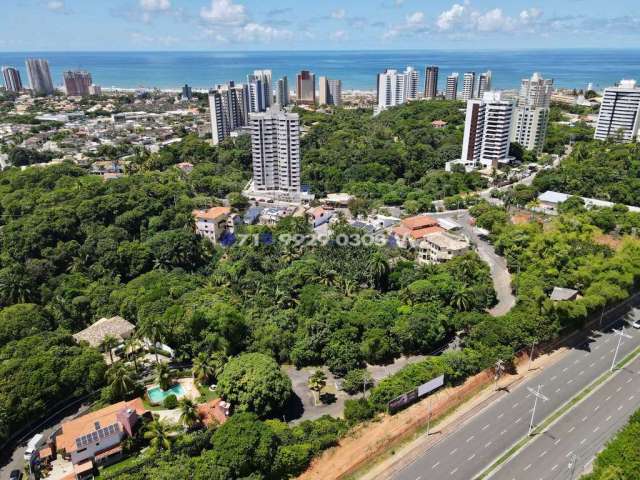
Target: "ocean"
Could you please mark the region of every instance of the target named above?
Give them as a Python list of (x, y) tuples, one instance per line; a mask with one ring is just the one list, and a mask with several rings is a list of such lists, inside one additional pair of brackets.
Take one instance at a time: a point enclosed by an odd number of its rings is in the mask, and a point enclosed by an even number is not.
[(535, 70), (547, 78), (553, 78), (556, 86), (582, 89), (590, 82), (597, 88), (609, 86), (623, 78), (637, 78), (640, 82), (640, 50), (561, 49), (557, 50), (495, 51), (451, 51), (435, 50), (413, 51), (327, 51), (181, 52), (22, 52), (16, 53), (0, 52), (0, 65), (17, 66), (21, 71), (24, 84), (28, 82), (24, 65), (26, 57), (48, 58), (56, 86), (62, 85), (62, 71), (77, 69), (87, 70), (92, 74), (94, 83), (104, 87), (177, 89), (186, 83), (197, 89), (205, 89), (230, 80), (240, 83), (246, 81), (246, 76), (255, 69), (272, 69), (274, 79), (288, 75), (290, 89), (295, 89), (295, 76), (298, 71), (304, 69), (313, 71), (317, 75), (343, 80), (343, 89), (375, 90), (376, 74), (387, 68), (402, 70), (409, 64), (419, 70), (424, 82), (424, 67), (431, 64), (440, 66), (439, 89), (443, 88), (446, 75), (456, 71), (461, 75), (467, 71), (482, 72), (492, 70), (493, 89), (517, 88), (522, 78), (530, 76)]

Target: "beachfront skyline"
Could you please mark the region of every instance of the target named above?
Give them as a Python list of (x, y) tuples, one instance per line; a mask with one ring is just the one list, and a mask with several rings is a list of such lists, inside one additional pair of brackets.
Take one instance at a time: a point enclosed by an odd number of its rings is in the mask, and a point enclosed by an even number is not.
[(112, 2), (100, 2), (93, 0), (28, 0), (4, 9), (0, 25), (3, 35), (0, 41), (0, 51), (159, 50), (283, 50), (418, 49), (428, 48), (455, 49), (621, 47), (632, 48), (640, 46), (640, 8), (630, 0), (609, 3), (605, 11), (597, 0), (578, 0), (567, 2), (555, 2), (551, 0), (528, 0), (502, 1), (470, 0), (457, 3), (449, 0), (366, 0), (310, 2), (302, 7), (300, 2), (289, 0), (119, 0)]

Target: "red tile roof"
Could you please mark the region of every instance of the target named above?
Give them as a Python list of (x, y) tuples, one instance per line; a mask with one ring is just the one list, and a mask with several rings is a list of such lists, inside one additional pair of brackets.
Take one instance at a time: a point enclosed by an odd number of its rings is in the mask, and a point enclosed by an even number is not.
[(227, 216), (231, 213), (231, 209), (228, 207), (214, 207), (207, 210), (195, 210), (191, 213), (196, 219), (200, 218), (210, 220), (217, 220), (223, 216)]
[(402, 226), (404, 226), (412, 230), (415, 230), (424, 228), (438, 225), (437, 220), (431, 217), (427, 216), (420, 215), (418, 216), (410, 217), (406, 218), (401, 221)]

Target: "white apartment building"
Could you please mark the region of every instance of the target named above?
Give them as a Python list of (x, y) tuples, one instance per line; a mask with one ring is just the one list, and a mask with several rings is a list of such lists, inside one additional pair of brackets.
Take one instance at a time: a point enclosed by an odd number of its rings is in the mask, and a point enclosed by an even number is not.
[(417, 254), (417, 262), (420, 264), (438, 264), (446, 262), (469, 251), (471, 247), (470, 243), (464, 238), (456, 236), (443, 232), (437, 232), (426, 235), (418, 245)]
[(37, 95), (52, 95), (54, 92), (54, 87), (51, 75), (48, 61), (44, 59), (27, 59), (26, 64), (28, 76), (33, 93)]
[(458, 84), (459, 74), (454, 72), (450, 75), (447, 78), (445, 97), (448, 100), (456, 100), (457, 96)]
[(503, 100), (501, 92), (485, 92), (482, 100), (471, 100), (467, 102), (462, 157), (457, 163), (462, 163), (468, 170), (479, 167), (486, 168), (497, 168), (499, 163), (506, 163), (511, 160), (509, 156), (510, 136), (513, 111), (513, 105), (511, 101)]
[(419, 77), (418, 72), (412, 67), (408, 67), (405, 71), (401, 73), (396, 70), (389, 69), (378, 75), (377, 88), (377, 100), (376, 113), (388, 108), (406, 103), (406, 101), (418, 99)]
[(340, 106), (342, 103), (342, 84), (341, 80), (330, 79), (323, 76), (319, 78), (319, 105), (329, 105)]
[(247, 90), (244, 86), (236, 86), (233, 81), (227, 85), (220, 85), (215, 89), (209, 90), (209, 100), (211, 120), (213, 145), (216, 145), (229, 136), (234, 131), (247, 124), (248, 105)]
[(548, 124), (553, 83), (553, 79), (545, 79), (537, 72), (529, 79), (523, 79), (517, 101), (510, 141), (518, 143), (528, 150), (540, 154), (544, 146)]
[(230, 208), (226, 207), (214, 207), (207, 210), (194, 210), (192, 213), (195, 223), (196, 233), (209, 239), (212, 243), (217, 244), (223, 235), (232, 228), (229, 223), (229, 216), (231, 212)]
[(289, 95), (289, 91), (288, 80), (287, 75), (278, 80), (277, 84), (276, 95), (276, 103), (282, 107), (288, 106), (290, 102)]
[(250, 89), (250, 96), (251, 112), (262, 112), (269, 108), (273, 104), (272, 75), (272, 70), (255, 70), (252, 75), (248, 75), (247, 82)]
[(488, 72), (481, 73), (479, 77), (476, 98), (482, 99), (486, 91), (491, 91), (491, 87), (492, 73), (491, 71), (486, 71)]
[(466, 101), (470, 100), (474, 98), (476, 78), (475, 72), (468, 72), (464, 74), (463, 80), (463, 84), (462, 99)]
[(636, 86), (636, 80), (622, 80), (618, 86), (610, 87), (605, 89), (603, 98), (599, 113), (598, 121), (595, 133), (594, 138), (598, 140), (605, 140), (612, 137), (619, 137), (624, 142), (630, 142), (637, 138), (640, 130), (640, 88)]
[(281, 111), (275, 107), (271, 107), (266, 113), (250, 113), (250, 122), (252, 137), (253, 179), (253, 187), (256, 192), (264, 191), (281, 192), (288, 194), (300, 193), (300, 123), (298, 114)]

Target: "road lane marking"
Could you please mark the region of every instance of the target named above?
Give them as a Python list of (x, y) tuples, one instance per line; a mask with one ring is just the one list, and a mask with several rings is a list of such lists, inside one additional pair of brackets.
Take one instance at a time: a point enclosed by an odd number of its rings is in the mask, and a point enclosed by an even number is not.
[(584, 422), (588, 419), (588, 416), (584, 416), (586, 417), (583, 417), (581, 421)]
[(547, 454), (549, 452), (546, 450), (542, 452), (539, 456), (539, 458), (541, 458)]
[(450, 475), (454, 475), (458, 470), (457, 466), (455, 469), (450, 472)]
[(590, 364), (589, 367), (589, 368), (593, 368), (594, 367), (596, 362), (594, 362)]
[(626, 382), (626, 384), (631, 383), (632, 379), (633, 378), (629, 378)]
[(578, 375), (579, 376), (583, 375), (585, 373), (584, 370), (581, 370)]
[(594, 412), (596, 412), (600, 409), (600, 405), (597, 405), (594, 410)]
[(583, 445), (586, 441), (588, 439), (584, 438), (580, 443), (580, 445)]
[(565, 367), (562, 371), (563, 373), (567, 371), (568, 369), (568, 367)]
[(618, 387), (616, 391), (618, 394), (622, 389), (622, 387)]
[(475, 459), (476, 454), (475, 453), (473, 454), (469, 457), (468, 456), (467, 461), (471, 461), (474, 457)]
[(605, 356), (606, 355), (602, 355), (600, 358), (600, 360), (604, 360)]
[(611, 398), (611, 396), (608, 396), (605, 400), (605, 402), (609, 401)]
[(567, 458), (571, 456), (573, 453), (573, 451), (569, 451), (566, 456)]
[(573, 383), (574, 380), (572, 379), (568, 380), (567, 383), (568, 385), (572, 383)]
[(555, 471), (558, 467), (558, 464), (557, 464), (553, 466), (551, 470), (551, 471)]
[(491, 424), (489, 424), (485, 425), (483, 428), (482, 426), (482, 431), (486, 430), (490, 425)]
[(474, 439), (476, 437), (473, 435), (469, 437), (466, 441), (466, 443), (468, 443)]
[(572, 426), (568, 431), (568, 433), (572, 433), (575, 429), (575, 426)]
[(416, 477), (416, 480), (421, 480), (422, 478), (423, 477), (420, 476)]
[(511, 407), (513, 408), (517, 408), (519, 404), (518, 402), (516, 403)]
[(531, 466), (531, 464), (527, 465), (523, 470), (523, 471), (527, 471)]
[(492, 441), (487, 442), (484, 446), (484, 448), (488, 448), (492, 443)]
[(522, 419), (520, 416), (514, 423), (516, 424), (520, 422)]
[(450, 452), (450, 455), (454, 455), (457, 451), (458, 449), (456, 448)]
[(632, 395), (627, 399), (630, 401), (632, 401), (635, 397), (636, 396)]
[(504, 430), (500, 432), (500, 435), (504, 435), (507, 431), (508, 430)]
[(501, 413), (497, 418), (499, 419), (503, 417), (504, 413)]
[(580, 361), (580, 359), (576, 359), (573, 363), (575, 365), (577, 365)]
[(599, 426), (597, 427), (593, 430), (593, 433), (595, 433), (601, 428)]
[(561, 438), (558, 438), (554, 443), (554, 445), (558, 445), (559, 442), (560, 444)]
[(606, 419), (607, 422), (610, 421), (610, 420), (612, 417), (610, 414)]
[(558, 376), (555, 376), (551, 377), (550, 381), (554, 381), (557, 377)]
[(561, 390), (561, 388), (557, 388), (555, 392), (555, 393), (559, 393)]
[(617, 410), (619, 411), (622, 410), (623, 406), (621, 405), (620, 405)]
[(432, 469), (435, 469), (440, 463), (439, 461), (435, 463), (432, 467)]

